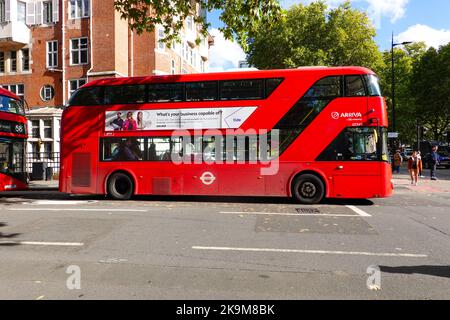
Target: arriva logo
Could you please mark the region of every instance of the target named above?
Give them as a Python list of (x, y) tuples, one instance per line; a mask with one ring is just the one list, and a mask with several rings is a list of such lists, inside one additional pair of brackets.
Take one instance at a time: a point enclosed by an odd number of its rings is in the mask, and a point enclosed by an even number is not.
[(348, 119), (355, 118), (362, 118), (362, 114), (360, 113), (343, 113), (339, 114), (338, 112), (332, 112), (331, 115), (332, 118), (336, 120), (338, 120), (340, 118)]

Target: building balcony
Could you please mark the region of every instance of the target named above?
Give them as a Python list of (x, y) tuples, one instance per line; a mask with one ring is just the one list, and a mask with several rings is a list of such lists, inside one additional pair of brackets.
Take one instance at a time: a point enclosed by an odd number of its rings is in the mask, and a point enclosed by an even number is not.
[(0, 23), (0, 48), (19, 48), (24, 46), (30, 43), (31, 39), (31, 32), (29, 28), (25, 23), (17, 21), (6, 22)]

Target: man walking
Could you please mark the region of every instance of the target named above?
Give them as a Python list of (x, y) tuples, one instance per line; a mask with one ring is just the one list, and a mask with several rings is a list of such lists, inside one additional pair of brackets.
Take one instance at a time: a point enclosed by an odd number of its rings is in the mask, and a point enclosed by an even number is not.
[(438, 147), (437, 146), (433, 146), (430, 158), (431, 179), (431, 180), (435, 181), (438, 180), (436, 176), (436, 173), (437, 167), (439, 164), (439, 154), (437, 153), (438, 149)]

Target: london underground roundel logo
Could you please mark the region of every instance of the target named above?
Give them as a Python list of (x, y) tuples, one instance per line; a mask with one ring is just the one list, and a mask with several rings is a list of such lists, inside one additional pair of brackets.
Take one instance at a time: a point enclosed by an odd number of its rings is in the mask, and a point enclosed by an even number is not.
[(336, 120), (338, 120), (340, 116), (338, 112), (332, 112), (331, 115), (332, 118)]
[(207, 185), (211, 185), (215, 182), (216, 178), (211, 172), (205, 172), (200, 178), (203, 184)]

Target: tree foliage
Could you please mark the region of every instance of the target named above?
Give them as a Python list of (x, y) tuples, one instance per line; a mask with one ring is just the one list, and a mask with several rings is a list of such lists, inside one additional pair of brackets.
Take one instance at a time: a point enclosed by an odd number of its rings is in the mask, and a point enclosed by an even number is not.
[(450, 124), (450, 43), (438, 49), (431, 48), (423, 55), (418, 63), (414, 65), (410, 88), (415, 107), (415, 113), (425, 127), (428, 131), (428, 137), (436, 141), (441, 140), (448, 129)]
[[(220, 20), (224, 23), (224, 27), (219, 28), (227, 39), (236, 39), (245, 49), (248, 37), (252, 37), (260, 24), (271, 25), (280, 17), (281, 8), (278, 0), (115, 0), (115, 8), (120, 13), (122, 18), (128, 20), (130, 28), (140, 34), (146, 31), (150, 32), (154, 31), (156, 25), (160, 25), (164, 28), (166, 36), (164, 41), (169, 44), (174, 40), (179, 39), (179, 34), (183, 27), (183, 23), (188, 16), (201, 11), (221, 10)], [(195, 22), (203, 26), (202, 31), (205, 37), (210, 24), (207, 21), (205, 15), (200, 14), (195, 16)]]
[(284, 12), (283, 18), (278, 20), (273, 26), (260, 25), (249, 44), (248, 59), (251, 64), (260, 69), (287, 68), (322, 65), (331, 66), (354, 65), (369, 67), (375, 70), (380, 70), (383, 64), (381, 54), (374, 39), (376, 31), (367, 15), (361, 11), (351, 8), (350, 2), (346, 2), (334, 9), (330, 10), (324, 1), (317, 1), (307, 5), (299, 4)]
[[(422, 56), (426, 51), (426, 46), (424, 42), (407, 45), (402, 48), (398, 47), (394, 49), (395, 75), (396, 116), (396, 128), (400, 135), (402, 142), (409, 144), (413, 144), (416, 140), (417, 118), (415, 103), (411, 93), (411, 84), (414, 66), (419, 62)], [(392, 61), (391, 50), (383, 52), (383, 67), (379, 72), (383, 94), (386, 99), (390, 115), (390, 120), (392, 123)]]

